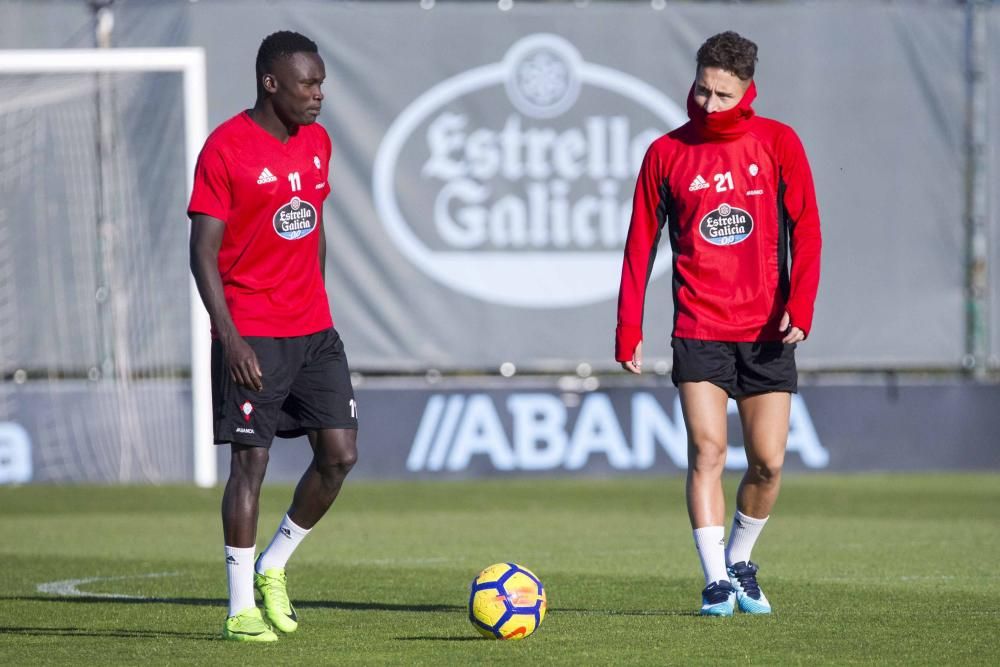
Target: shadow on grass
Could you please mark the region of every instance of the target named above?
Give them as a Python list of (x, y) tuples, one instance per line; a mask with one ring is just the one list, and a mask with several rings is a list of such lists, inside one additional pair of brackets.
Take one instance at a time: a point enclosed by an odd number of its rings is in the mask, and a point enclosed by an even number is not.
[(395, 637), (394, 639), (398, 641), (431, 641), (471, 642), (490, 641), (490, 638), (479, 636), (454, 636), (449, 635), (445, 636), (415, 636)]
[[(0, 601), (19, 601), (114, 605), (112, 604), (133, 605), (168, 604), (191, 606), (227, 607), (228, 599), (169, 597), (126, 598), (113, 598), (83, 595), (70, 597), (46, 596), (0, 596)], [(293, 602), (298, 609), (327, 609), (361, 611), (441, 612), (465, 611), (466, 607), (462, 605), (430, 604), (401, 604), (369, 602), (323, 601), (297, 601)]]
[(659, 609), (635, 610), (584, 609), (570, 608), (564, 608), (560, 607), (555, 609), (550, 609), (548, 613), (603, 616), (700, 616), (699, 611)]
[(219, 635), (206, 633), (144, 630), (125, 630), (109, 629), (105, 630), (68, 627), (6, 627), (0, 626), (0, 635), (47, 636), (82, 637), (137, 638), (157, 639), (168, 638), (203, 640), (210, 640), (214, 641), (220, 639)]
[[(156, 604), (171, 604), (189, 606), (225, 607), (229, 604), (227, 599), (168, 597), (129, 598), (112, 598), (93, 596), (60, 597), (54, 596), (0, 596), (0, 601), (56, 602), (61, 603), (141, 605)], [(370, 602), (328, 601), (295, 600), (294, 605), (300, 609), (325, 609), (351, 611), (377, 611), (431, 613), (449, 613), (460, 612), (465, 613), (467, 609), (466, 605), (444, 604), (405, 604)], [(699, 616), (698, 611), (659, 609), (631, 610), (625, 609), (590, 609), (557, 607), (549, 610), (549, 613), (594, 616)], [(424, 639), (447, 639), (447, 637), (425, 637)]]

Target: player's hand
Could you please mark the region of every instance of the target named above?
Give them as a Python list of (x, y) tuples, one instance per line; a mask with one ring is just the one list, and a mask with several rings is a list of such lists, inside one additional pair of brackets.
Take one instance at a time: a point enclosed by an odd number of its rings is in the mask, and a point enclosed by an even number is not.
[(805, 335), (803, 331), (797, 327), (791, 326), (791, 322), (789, 312), (785, 311), (779, 325), (780, 332), (785, 334), (781, 342), (787, 344), (798, 343), (805, 339)]
[(640, 341), (637, 345), (632, 358), (630, 361), (621, 362), (622, 367), (626, 370), (634, 374), (641, 374), (642, 356), (642, 342)]
[(230, 373), (231, 379), (239, 385), (259, 392), (263, 387), (262, 382), (262, 373), (255, 353), (251, 346), (238, 334), (222, 342), (227, 366)]

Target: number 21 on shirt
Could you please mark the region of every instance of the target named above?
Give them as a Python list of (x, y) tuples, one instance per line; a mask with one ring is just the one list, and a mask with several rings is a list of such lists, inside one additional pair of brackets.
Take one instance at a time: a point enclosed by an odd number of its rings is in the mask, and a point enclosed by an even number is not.
[(723, 173), (716, 174), (712, 177), (716, 184), (715, 188), (717, 192), (724, 192), (728, 190), (734, 189), (734, 187), (730, 171)]

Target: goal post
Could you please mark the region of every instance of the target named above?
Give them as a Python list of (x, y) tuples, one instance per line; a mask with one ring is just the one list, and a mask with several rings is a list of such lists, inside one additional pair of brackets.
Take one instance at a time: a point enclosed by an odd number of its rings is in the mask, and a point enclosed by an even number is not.
[[(190, 195), (197, 156), (207, 135), (207, 99), (205, 54), (202, 48), (186, 47), (182, 48), (132, 48), (21, 50), (0, 50), (0, 74), (21, 75), (25, 74), (150, 73), (172, 72), (182, 74), (185, 145), (186, 193)], [(190, 301), (193, 479), (199, 487), (211, 487), (217, 483), (217, 468), (212, 433), (210, 363), (209, 317), (202, 304), (194, 280), (189, 278)]]

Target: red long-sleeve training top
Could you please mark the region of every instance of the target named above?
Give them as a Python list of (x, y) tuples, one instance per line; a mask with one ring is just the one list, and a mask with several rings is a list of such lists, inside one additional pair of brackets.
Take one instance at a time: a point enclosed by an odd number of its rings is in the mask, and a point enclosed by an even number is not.
[(809, 335), (820, 274), (821, 234), (812, 176), (802, 144), (790, 126), (755, 115), (751, 106), (757, 92), (752, 83), (738, 105), (730, 110), (708, 114), (693, 102), (693, 87), (688, 99), (689, 122), (655, 141), (647, 151), (637, 181), (631, 221), (626, 243), (619, 297), (615, 352), (617, 361), (629, 361), (642, 337), (642, 324), (646, 289), (662, 230), (666, 225), (672, 250), (674, 337), (733, 342), (778, 341), (784, 337), (778, 326), (786, 309), (793, 325)]

